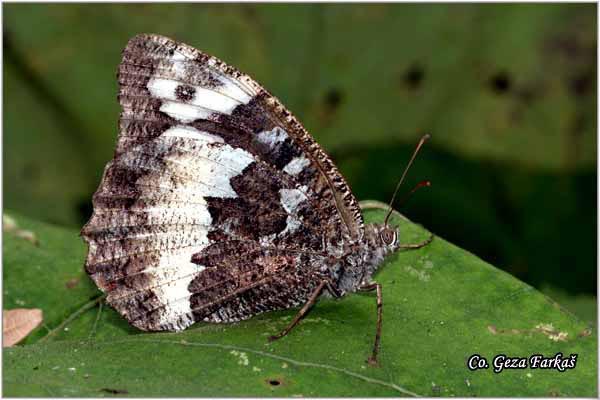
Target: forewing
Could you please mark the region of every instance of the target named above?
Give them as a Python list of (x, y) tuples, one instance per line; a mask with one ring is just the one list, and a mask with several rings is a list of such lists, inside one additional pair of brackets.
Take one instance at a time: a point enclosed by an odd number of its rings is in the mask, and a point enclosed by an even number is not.
[(123, 109), (117, 152), (123, 151), (132, 145), (163, 134), (165, 130), (180, 124), (219, 136), (226, 143), (235, 148), (241, 148), (292, 177), (302, 186), (306, 186), (310, 196), (323, 208), (322, 222), (338, 236), (354, 241), (363, 237), (363, 222), (359, 207), (348, 186), (331, 160), (291, 113), (273, 96), (252, 79), (217, 59), (186, 45), (158, 35), (139, 35), (130, 40), (124, 52), (119, 71), (120, 99)]

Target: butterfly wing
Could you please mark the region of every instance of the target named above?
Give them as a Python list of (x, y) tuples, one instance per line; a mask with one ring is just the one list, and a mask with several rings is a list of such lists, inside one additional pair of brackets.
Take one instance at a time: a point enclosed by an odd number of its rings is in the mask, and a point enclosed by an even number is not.
[(81, 234), (89, 245), (86, 269), (99, 288), (107, 293), (107, 301), (137, 327), (147, 330), (179, 330), (198, 320), (223, 321), (239, 320), (266, 310), (290, 307), (304, 300), (314, 285), (314, 274), (329, 261), (326, 255), (340, 256), (345, 243), (360, 240), (363, 234), (363, 223), (359, 208), (347, 185), (329, 158), (299, 123), (279, 102), (252, 79), (220, 61), (188, 46), (157, 35), (140, 35), (131, 39), (124, 51), (119, 71), (119, 100), (123, 109), (119, 124), (119, 134), (114, 159), (108, 163), (99, 187), (93, 198), (94, 212)]

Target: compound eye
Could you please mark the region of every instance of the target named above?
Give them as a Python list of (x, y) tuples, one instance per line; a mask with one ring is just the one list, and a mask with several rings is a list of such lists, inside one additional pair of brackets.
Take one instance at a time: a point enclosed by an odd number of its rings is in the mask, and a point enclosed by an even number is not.
[(383, 242), (387, 245), (391, 245), (395, 242), (396, 238), (396, 231), (388, 228), (384, 228), (381, 232), (380, 236)]

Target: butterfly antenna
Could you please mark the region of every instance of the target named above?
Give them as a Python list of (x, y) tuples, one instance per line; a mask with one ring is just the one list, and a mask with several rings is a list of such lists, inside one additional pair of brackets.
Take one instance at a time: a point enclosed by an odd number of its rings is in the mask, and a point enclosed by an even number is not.
[[(389, 211), (386, 217), (384, 223), (386, 227), (388, 220), (392, 213), (393, 209), (393, 204), (395, 200), (398, 191), (403, 181), (415, 158), (423, 144), (431, 137), (428, 133), (421, 138), (414, 151), (412, 156), (403, 173), (396, 187), (390, 202), (389, 205)], [(425, 185), (418, 184), (415, 188), (411, 193), (418, 189), (420, 187)]]
[(427, 187), (431, 186), (431, 182), (427, 180), (418, 183), (411, 191), (398, 201), (398, 207), (402, 206), (411, 196), (414, 192), (423, 187)]

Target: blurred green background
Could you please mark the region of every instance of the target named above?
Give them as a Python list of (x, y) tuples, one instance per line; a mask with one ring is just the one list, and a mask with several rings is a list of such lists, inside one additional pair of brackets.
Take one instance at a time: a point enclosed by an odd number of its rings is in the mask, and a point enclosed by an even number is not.
[(433, 134), (411, 171), (404, 190), (424, 179), (432, 180), (432, 187), (415, 195), (400, 211), (427, 228), (549, 294), (586, 321), (596, 321), (596, 165), (597, 155), (596, 4), (383, 4), (375, 5), (321, 4), (4, 4), (4, 104), (4, 207), (38, 219), (79, 228), (91, 214), (91, 197), (99, 182), (105, 163), (112, 158), (119, 112), (115, 74), (122, 49), (131, 36), (142, 32), (163, 34), (203, 50), (248, 73), (283, 101), (334, 159), (359, 199), (388, 200), (418, 138), (424, 133)]

